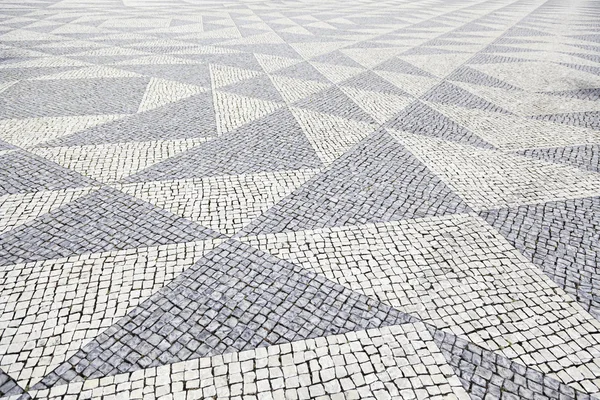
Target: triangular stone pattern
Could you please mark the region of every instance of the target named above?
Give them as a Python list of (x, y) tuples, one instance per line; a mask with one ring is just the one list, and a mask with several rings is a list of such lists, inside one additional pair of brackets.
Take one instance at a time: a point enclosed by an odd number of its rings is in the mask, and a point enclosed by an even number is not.
[(231, 241), (212, 252), (94, 340), (42, 381), (42, 385), (49, 386), (70, 381), (76, 377), (93, 378), (186, 360), (353, 331), (402, 324), (417, 319), (334, 283), (321, 276), (289, 263), (270, 256), (237, 241)]
[[(114, 189), (106, 188), (91, 193), (46, 214), (0, 236), (3, 246), (0, 255), (2, 265), (66, 257), (77, 254), (91, 253), (149, 246), (160, 244), (189, 242), (219, 236), (217, 233), (144, 202), (133, 198)], [(52, 235), (55, 230), (62, 232), (59, 236)]]
[(390, 221), (456, 213), (469, 212), (469, 207), (436, 176), (432, 173), (406, 149), (395, 141), (385, 130), (380, 130), (362, 141), (344, 156), (340, 158), (326, 171), (311, 180), (259, 217), (244, 230), (247, 233), (259, 234), (378, 222)]
[(5, 2), (0, 9), (0, 398), (306, 399), (369, 398), (379, 399), (591, 399), (600, 397), (600, 7), (598, 1), (518, 0), (368, 0), (328, 1), (26, 0)]

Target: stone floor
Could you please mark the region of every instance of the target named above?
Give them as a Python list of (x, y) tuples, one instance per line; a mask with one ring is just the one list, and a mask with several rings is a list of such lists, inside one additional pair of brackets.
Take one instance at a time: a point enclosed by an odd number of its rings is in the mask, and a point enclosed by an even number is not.
[(600, 399), (600, 4), (597, 0), (93, 0), (4, 0), (0, 5), (0, 397), (15, 399), (423, 399)]

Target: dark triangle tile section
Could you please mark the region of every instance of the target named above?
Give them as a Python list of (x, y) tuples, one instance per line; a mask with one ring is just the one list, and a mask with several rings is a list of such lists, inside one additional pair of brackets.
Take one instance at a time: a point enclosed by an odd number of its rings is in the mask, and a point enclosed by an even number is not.
[(328, 53), (312, 58), (311, 61), (338, 65), (359, 68), (364, 68), (360, 64), (355, 61), (338, 50)]
[(600, 144), (588, 144), (586, 145), (573, 146), (554, 148), (530, 149), (519, 151), (518, 154), (551, 162), (566, 164), (591, 171), (600, 172)]
[(346, 86), (364, 90), (396, 95), (401, 96), (411, 96), (408, 94), (371, 71), (367, 71), (346, 80), (338, 85), (342, 86)]
[(500, 88), (508, 90), (522, 90), (508, 83), (495, 78), (467, 66), (462, 66), (449, 75), (446, 79), (452, 81), (458, 81), (477, 85), (481, 85)]
[(84, 115), (121, 114), (136, 113), (146, 89), (149, 79), (145, 77), (126, 78), (96, 79), (73, 79), (65, 80), (57, 79), (21, 81), (3, 91), (0, 101), (0, 118), (19, 118), (56, 117)]
[(254, 70), (262, 72), (262, 68), (252, 53), (235, 53), (233, 54), (190, 54), (180, 55), (181, 58), (197, 60), (205, 64), (214, 64), (230, 66), (238, 68)]
[(548, 400), (577, 399), (592, 399), (592, 397), (569, 386), (537, 370), (512, 361), (505, 357), (485, 349), (473, 343), (447, 332), (428, 326), (436, 344), (470, 396), (473, 400), (496, 399), (531, 399)]
[(585, 88), (587, 89), (567, 90), (568, 91), (550, 92), (546, 94), (548, 94), (561, 96), (575, 99), (595, 101), (600, 101), (600, 88)]
[(40, 147), (96, 145), (111, 143), (139, 142), (157, 140), (170, 140), (212, 137), (217, 136), (217, 130), (211, 93), (202, 93), (158, 108), (104, 124), (67, 136), (43, 143)]
[(529, 62), (531, 61), (524, 58), (509, 57), (497, 54), (478, 53), (471, 58), (468, 62), (470, 64), (487, 64), (500, 63), (523, 62)]
[(80, 254), (129, 249), (175, 243), (182, 243), (220, 237), (221, 235), (191, 221), (182, 218), (111, 188), (103, 188), (41, 216), (30, 222), (0, 235), (0, 265), (8, 265), (17, 263), (60, 258)]
[(220, 90), (248, 97), (257, 98), (264, 100), (276, 102), (285, 102), (278, 90), (273, 85), (273, 84), (267, 75), (260, 75), (260, 76), (229, 85), (220, 89)]
[(325, 83), (331, 83), (328, 79), (323, 76), (317, 69), (307, 62), (301, 62), (274, 72), (273, 75), (285, 76), (298, 79), (319, 81)]
[(94, 378), (187, 360), (358, 330), (415, 322), (415, 318), (330, 281), (324, 277), (234, 240), (222, 244), (89, 343), (66, 362), (44, 378), (38, 387), (49, 387), (81, 378)]
[(416, 55), (439, 54), (456, 54), (456, 52), (435, 47), (426, 47), (426, 45), (422, 45), (424, 46), (409, 49), (401, 54), (404, 56), (405, 55), (409, 56), (410, 55)]
[(508, 37), (528, 37), (543, 36), (547, 35), (545, 32), (537, 30), (531, 28), (521, 27), (513, 27), (506, 31), (503, 35), (503, 36)]
[(416, 101), (400, 113), (385, 125), (389, 128), (426, 136), (431, 136), (446, 140), (483, 148), (494, 149), (492, 145), (470, 131), (422, 102)]
[(232, 132), (201, 144), (193, 149), (150, 167), (125, 179), (129, 182), (195, 178), (222, 175), (234, 175), (283, 170), (290, 170), (308, 168), (322, 168), (323, 165), (295, 119), (288, 109), (284, 108), (262, 118), (249, 123)]
[(2, 140), (0, 140), (0, 151), (3, 151), (19, 149), (17, 147), (10, 144)]
[(0, 82), (6, 82), (30, 79), (53, 74), (80, 69), (84, 67), (53, 67), (31, 68), (7, 68), (6, 66), (2, 70), (2, 74), (0, 74)]
[(588, 112), (581, 112), (557, 114), (542, 115), (531, 118), (558, 123), (594, 129), (595, 130), (600, 130), (600, 111), (590, 111)]
[(80, 187), (101, 185), (99, 182), (83, 176), (76, 172), (40, 157), (23, 151), (15, 151), (4, 154), (0, 154), (0, 196), (48, 190), (55, 190)]
[(140, 65), (122, 65), (117, 68), (134, 72), (148, 76), (157, 77), (165, 79), (189, 84), (199, 86), (205, 88), (211, 88), (211, 83), (209, 65), (193, 64), (144, 64)]
[(442, 83), (431, 89), (424, 95), (421, 98), (426, 101), (435, 102), (445, 104), (454, 105), (466, 108), (475, 109), (479, 109), (490, 112), (496, 112), (509, 113), (508, 111), (481, 98), (467, 91), (448, 82), (442, 82)]
[(187, 25), (195, 23), (195, 21), (190, 21), (173, 18), (170, 23), (170, 27), (180, 26)]
[(288, 44), (283, 44), (266, 43), (262, 44), (238, 45), (230, 45), (226, 46), (226, 48), (240, 51), (257, 54), (266, 54), (278, 56), (282, 57), (299, 58), (298, 53)]
[(479, 214), (526, 257), (537, 266), (560, 287), (568, 293), (596, 318), (600, 320), (600, 229), (600, 197), (593, 197), (532, 205), (528, 205), (512, 208), (483, 211)]
[(334, 162), (329, 170), (317, 176), (256, 219), (244, 230), (244, 234), (262, 234), (348, 225), (390, 221), (465, 212), (470, 210), (466, 204), (406, 149), (392, 138), (385, 130), (380, 130), (365, 139), (342, 157)]
[(337, 87), (333, 87), (326, 90), (320, 91), (293, 104), (296, 107), (307, 109), (344, 118), (349, 119), (372, 123), (377, 123), (364, 111), (344, 93)]
[(23, 389), (19, 386), (15, 380), (14, 380), (6, 373), (0, 368), (0, 398), (4, 398), (6, 396), (16, 396), (24, 393)]
[(517, 47), (514, 47), (507, 44), (490, 44), (480, 51), (484, 54), (492, 54), (501, 55), (504, 53), (524, 53), (533, 52), (533, 50), (529, 50)]

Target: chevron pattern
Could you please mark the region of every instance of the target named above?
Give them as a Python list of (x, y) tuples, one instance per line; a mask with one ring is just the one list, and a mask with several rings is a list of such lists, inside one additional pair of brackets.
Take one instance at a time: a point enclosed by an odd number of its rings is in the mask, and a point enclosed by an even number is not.
[(168, 0), (5, 0), (0, 7), (0, 399), (589, 399), (600, 398), (600, 6), (595, 0)]

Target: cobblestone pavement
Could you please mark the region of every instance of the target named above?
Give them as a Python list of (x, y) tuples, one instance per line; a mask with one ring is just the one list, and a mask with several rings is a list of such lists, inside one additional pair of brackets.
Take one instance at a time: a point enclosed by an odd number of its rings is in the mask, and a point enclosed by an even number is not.
[(0, 398), (5, 399), (291, 399), (600, 399), (600, 3), (596, 0), (4, 0), (0, 5)]

